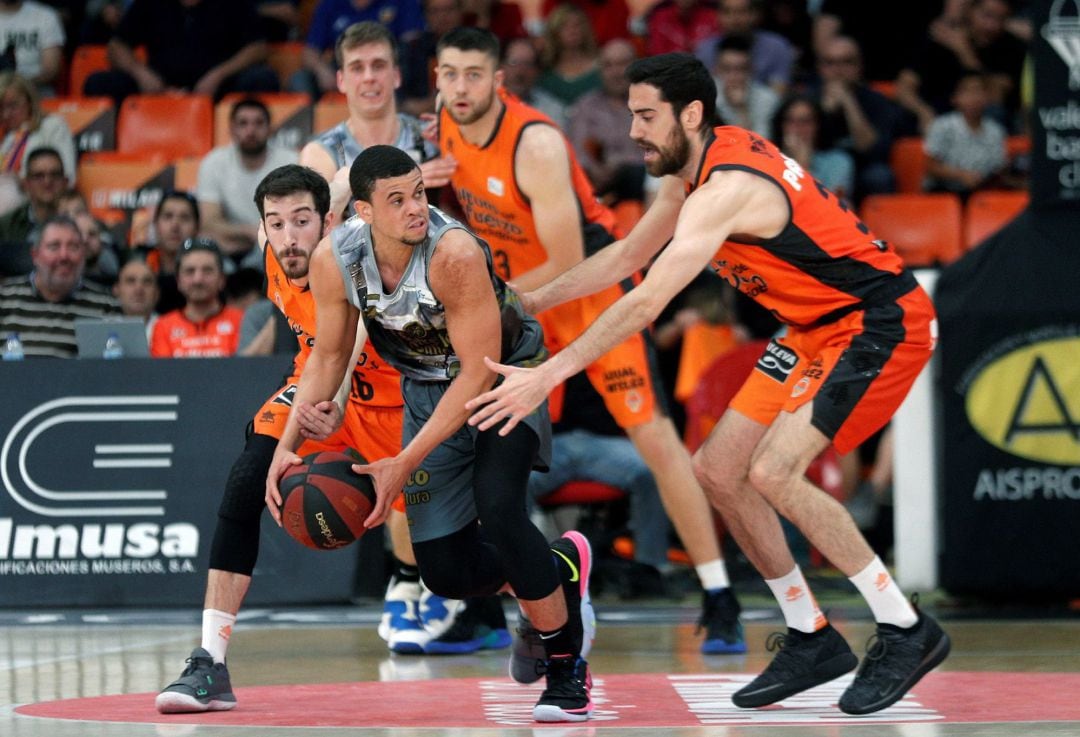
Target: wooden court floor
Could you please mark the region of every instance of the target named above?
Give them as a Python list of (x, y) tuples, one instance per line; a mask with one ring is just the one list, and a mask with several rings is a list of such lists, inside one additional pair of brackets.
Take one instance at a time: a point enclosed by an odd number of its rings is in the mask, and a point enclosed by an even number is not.
[[(783, 711), (732, 713), (728, 700), (720, 697), (727, 676), (748, 678), (766, 665), (765, 637), (781, 625), (766, 601), (743, 612), (750, 650), (746, 656), (702, 656), (694, 630), (696, 607), (687, 600), (686, 605), (599, 603), (600, 630), (590, 662), (615, 716), (583, 725), (547, 726), (494, 718), (459, 727), (459, 705), (473, 690), (519, 688), (506, 678), (506, 650), (463, 656), (391, 657), (374, 631), (380, 605), (288, 610), (252, 610), (243, 614), (230, 647), (230, 670), (241, 706), (229, 716), (246, 714), (246, 724), (211, 724), (197, 716), (180, 720), (155, 715), (152, 704), (154, 693), (177, 676), (199, 635), (197, 611), (30, 612), (0, 611), (0, 737), (235, 737), (239, 735), (362, 735), (608, 737), (620, 734), (740, 737), (1003, 737), (1080, 735), (1080, 691), (1080, 618), (1065, 616), (998, 619), (940, 616), (954, 642), (951, 658), (926, 680), (923, 695), (949, 706), (909, 708), (873, 721), (844, 718), (831, 706), (807, 704)], [(400, 726), (364, 725), (364, 706), (351, 726), (317, 726), (319, 694), (331, 696), (345, 685), (357, 694), (393, 688), (392, 706), (405, 716), (419, 697), (433, 715), (427, 722)], [(72, 720), (30, 716), (15, 711), (21, 705), (116, 694), (139, 694), (128, 699), (145, 718), (143, 723), (106, 722), (94, 701)], [(309, 685), (303, 694), (287, 687), (270, 691), (278, 709), (295, 716), (295, 723), (261, 724), (255, 697), (245, 699), (244, 688)], [(860, 610), (833, 609), (832, 620), (860, 655), (873, 627)], [(684, 717), (638, 727), (671, 699), (670, 683), (691, 708)], [(368, 708), (388, 708), (386, 703), (368, 702)]]

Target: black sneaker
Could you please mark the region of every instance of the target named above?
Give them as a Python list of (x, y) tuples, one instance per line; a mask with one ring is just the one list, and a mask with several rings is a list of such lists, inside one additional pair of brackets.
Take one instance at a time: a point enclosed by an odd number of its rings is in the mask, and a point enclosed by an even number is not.
[(188, 665), (179, 678), (158, 694), (155, 700), (155, 706), (160, 713), (181, 713), (231, 710), (237, 706), (236, 698), (232, 692), (229, 675), (225, 663), (214, 663), (212, 656), (204, 648), (196, 648), (186, 661)]
[(732, 696), (733, 703), (740, 708), (755, 708), (775, 703), (803, 691), (827, 682), (853, 670), (858, 665), (858, 660), (842, 636), (829, 624), (822, 629), (810, 634), (789, 628), (787, 634), (773, 633), (766, 642), (768, 651), (778, 650), (772, 661), (757, 678)]
[(697, 624), (697, 634), (704, 630), (705, 636), (700, 649), (703, 654), (730, 654), (745, 653), (747, 649), (739, 616), (741, 608), (730, 587), (713, 592), (703, 591), (703, 609)]
[(467, 598), (463, 610), (458, 613), (449, 629), (438, 637), (431, 640), (424, 645), (423, 650), (424, 654), (468, 654), (483, 649), (497, 649), (505, 647), (511, 643), (502, 608), (501, 601), (498, 596)]
[[(592, 566), (591, 546), (586, 538), (576, 531), (569, 531), (551, 545), (552, 550), (563, 562), (559, 566), (568, 613), (571, 617), (580, 612), (582, 637), (578, 654), (583, 658), (588, 656), (595, 635), (596, 621), (589, 593), (589, 582)], [(536, 682), (545, 674), (547, 654), (540, 636), (524, 613), (519, 613), (519, 622), (514, 634), (508, 674), (518, 683), (529, 684)]]
[(855, 678), (839, 700), (839, 707), (843, 712), (853, 715), (865, 715), (884, 709), (902, 698), (921, 678), (945, 659), (951, 648), (950, 638), (932, 617), (920, 612), (918, 622), (913, 627), (906, 629), (886, 624), (879, 624), (875, 635), (871, 637), (866, 654)]
[(533, 711), (534, 720), (540, 722), (579, 722), (588, 720), (593, 710), (590, 694), (591, 686), (587, 662), (579, 657), (570, 656), (551, 657), (546, 666), (547, 685)]

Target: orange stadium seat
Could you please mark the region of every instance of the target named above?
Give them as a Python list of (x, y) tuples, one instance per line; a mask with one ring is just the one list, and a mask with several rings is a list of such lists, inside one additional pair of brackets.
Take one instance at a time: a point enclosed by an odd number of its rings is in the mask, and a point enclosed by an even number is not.
[(896, 178), (898, 193), (914, 193), (921, 192), (923, 187), (923, 180), (926, 174), (927, 164), (923, 141), (920, 137), (904, 137), (895, 141), (892, 147), (890, 155), (890, 165)]
[(1032, 144), (1030, 137), (1026, 135), (1013, 135), (1006, 138), (1006, 152), (1007, 158), (1010, 162), (1020, 155), (1024, 155), (1031, 152)]
[(212, 148), (213, 118), (212, 103), (209, 97), (198, 95), (133, 95), (124, 100), (120, 110), (117, 128), (117, 150), (124, 153), (160, 153), (171, 159), (189, 155), (203, 155)]
[(285, 127), (292, 129), (303, 130), (302, 134), (291, 137), (297, 139), (281, 144), (295, 149), (303, 145), (312, 133), (311, 107), (308, 95), (301, 93), (230, 93), (222, 98), (214, 107), (214, 147), (230, 143), (229, 126), (229, 115), (234, 104), (244, 98), (255, 98), (263, 102), (270, 111), (272, 133), (277, 133)]
[(124, 220), (127, 212), (146, 205), (142, 200), (147, 198), (146, 192), (159, 192), (172, 186), (173, 174), (172, 168), (162, 159), (153, 157), (133, 159), (103, 154), (88, 154), (79, 161), (77, 188), (84, 196), (92, 213), (109, 225)]
[(104, 97), (66, 97), (62, 98), (47, 98), (40, 100), (43, 112), (59, 114), (66, 122), (75, 140), (77, 149), (81, 152), (94, 151), (107, 151), (115, 148), (116, 113), (112, 98)]
[(878, 80), (869, 83), (869, 88), (890, 99), (895, 99), (897, 85), (894, 80)]
[(195, 193), (198, 176), (198, 172), (202, 159), (200, 156), (189, 156), (178, 159), (174, 163), (174, 189)]
[(333, 92), (324, 95), (315, 106), (314, 115), (314, 133), (319, 134), (337, 125), (348, 117), (348, 110), (345, 97), (339, 93)]
[(277, 73), (283, 89), (291, 76), (302, 67), (302, 52), (305, 44), (298, 42), (285, 42), (269, 44), (269, 54), (267, 62)]
[(890, 243), (908, 266), (918, 267), (947, 264), (959, 257), (962, 251), (962, 207), (958, 197), (952, 193), (871, 195), (862, 204), (862, 219), (876, 235)]
[(970, 250), (1012, 220), (1028, 205), (1029, 195), (1026, 191), (1014, 190), (986, 190), (973, 193), (966, 203), (964, 214), (964, 241), (965, 249)]
[[(68, 69), (68, 87), (69, 93), (73, 98), (82, 94), (84, 85), (87, 78), (93, 73), (110, 69), (111, 67), (108, 57), (106, 45), (96, 45), (89, 44), (76, 47), (72, 55), (72, 59)], [(145, 47), (141, 46), (136, 48), (135, 55), (141, 61), (146, 62), (147, 54)]]

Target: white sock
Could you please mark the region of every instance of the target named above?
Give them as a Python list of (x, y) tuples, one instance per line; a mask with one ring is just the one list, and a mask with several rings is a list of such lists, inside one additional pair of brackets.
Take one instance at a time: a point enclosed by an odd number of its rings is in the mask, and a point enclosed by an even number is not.
[(875, 557), (867, 567), (848, 579), (855, 585), (870, 607), (876, 622), (889, 624), (904, 628), (909, 628), (917, 623), (918, 615), (894, 581), (879, 557)]
[(800, 568), (796, 565), (789, 573), (782, 577), (765, 580), (780, 606), (787, 626), (805, 633), (811, 633), (826, 626), (827, 622), (806, 582)]
[(202, 619), (202, 648), (210, 653), (215, 663), (221, 663), (225, 662), (226, 652), (233, 627), (237, 616), (223, 611), (211, 609), (204, 609)]
[(695, 570), (698, 576), (702, 586), (707, 591), (713, 591), (730, 587), (730, 583), (724, 560), (718, 557), (717, 559), (695, 566)]

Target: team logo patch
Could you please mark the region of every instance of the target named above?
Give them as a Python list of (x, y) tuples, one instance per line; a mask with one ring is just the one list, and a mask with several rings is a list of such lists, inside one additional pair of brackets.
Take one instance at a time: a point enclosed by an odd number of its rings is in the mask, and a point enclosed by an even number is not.
[(496, 196), (503, 196), (505, 191), (505, 186), (503, 181), (493, 176), (489, 176), (487, 179), (487, 188), (490, 193)]
[(632, 390), (627, 393), (625, 399), (626, 405), (631, 412), (636, 413), (640, 411), (643, 405), (643, 399), (640, 393), (636, 390)]
[(290, 384), (276, 396), (274, 398), (272, 402), (276, 404), (280, 404), (288, 407), (292, 406), (295, 394), (297, 390), (297, 384)]
[(768, 343), (764, 352), (754, 368), (781, 383), (785, 382), (798, 362), (798, 357), (794, 352), (773, 340)]
[(802, 377), (795, 385), (791, 393), (791, 398), (797, 398), (804, 394), (810, 386), (810, 379), (807, 377)]

